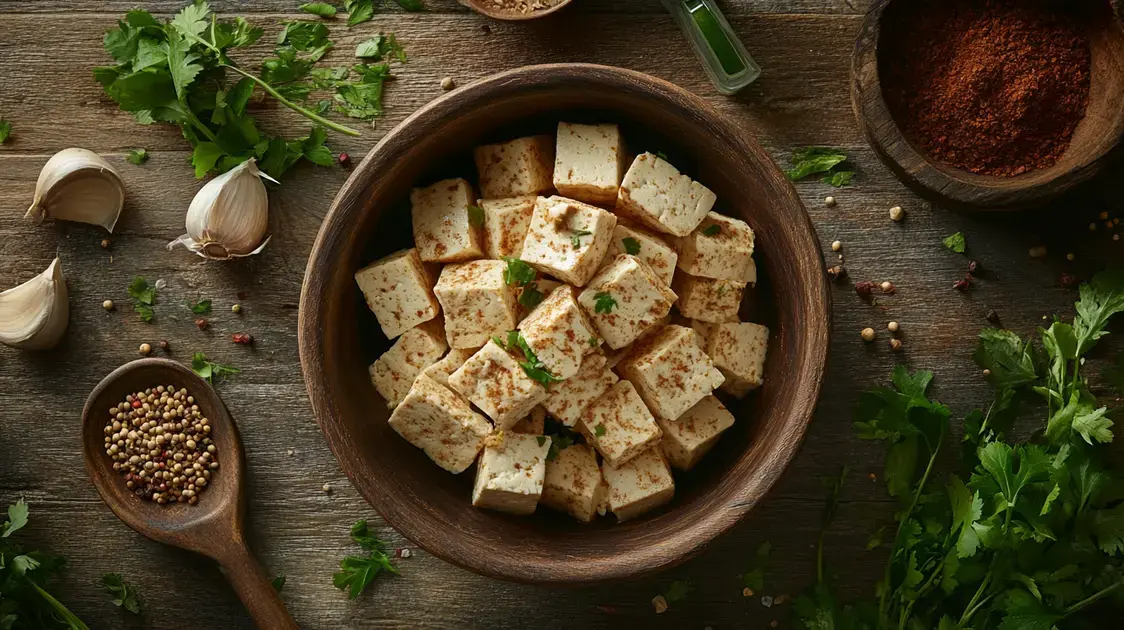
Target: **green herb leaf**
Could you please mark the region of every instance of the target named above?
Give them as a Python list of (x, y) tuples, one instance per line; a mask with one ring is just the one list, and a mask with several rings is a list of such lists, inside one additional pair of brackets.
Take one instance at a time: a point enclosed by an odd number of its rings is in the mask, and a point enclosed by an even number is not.
[(425, 8), (421, 0), (395, 0), (398, 5), (408, 12), (415, 12), (424, 11)]
[(690, 581), (682, 580), (672, 581), (664, 595), (665, 599), (669, 605), (679, 603), (686, 601), (688, 594), (693, 590), (693, 586)]
[(348, 26), (353, 26), (371, 20), (374, 13), (373, 0), (344, 0), (344, 5), (345, 9), (348, 13), (348, 18), (347, 22)]
[(606, 429), (603, 424), (599, 424), (594, 427), (594, 433), (596, 437), (603, 437), (606, 433)]
[(539, 289), (537, 282), (531, 282), (522, 288), (518, 298), (518, 302), (529, 311), (537, 307), (543, 300), (545, 296)]
[(0, 144), (6, 143), (10, 136), (12, 128), (11, 123), (0, 116)]
[(581, 246), (581, 237), (584, 236), (591, 235), (592, 232), (585, 230), (574, 230), (574, 231), (571, 237), (571, 242), (574, 249), (579, 249)]
[(771, 544), (767, 541), (761, 544), (757, 549), (754, 562), (751, 569), (742, 575), (743, 588), (748, 588), (753, 591), (762, 591), (765, 587), (765, 574), (768, 564), (771, 551)]
[(855, 171), (834, 171), (825, 176), (822, 181), (834, 187), (839, 188), (850, 185), (851, 181), (855, 175)]
[(701, 230), (701, 234), (708, 236), (715, 236), (721, 233), (721, 226), (718, 224), (712, 224)]
[(386, 35), (381, 33), (377, 36), (366, 40), (356, 46), (355, 57), (375, 61), (380, 61), (386, 57), (392, 57), (403, 63), (407, 61), (406, 53), (403, 48), (398, 42), (394, 34)]
[(537, 443), (540, 447), (545, 445), (547, 437), (539, 435), (541, 436), (536, 436), (537, 438)]
[(157, 290), (155, 285), (149, 285), (146, 279), (138, 275), (127, 289), (134, 302), (134, 310), (139, 313), (142, 320), (146, 322), (151, 322), (154, 317), (154, 311), (152, 306), (155, 302)]
[(271, 579), (271, 585), (276, 592), (280, 593), (285, 585), (287, 577), (283, 575), (279, 575)]
[(965, 238), (962, 232), (957, 232), (947, 237), (942, 241), (945, 247), (951, 251), (957, 253), (964, 253), (966, 250), (966, 243)]
[(212, 302), (208, 298), (195, 303), (190, 306), (191, 311), (195, 314), (209, 314), (212, 310)]
[(626, 253), (630, 255), (639, 255), (641, 244), (637, 239), (630, 237), (626, 237), (622, 239), (622, 245)]
[(359, 520), (352, 527), (350, 533), (352, 539), (368, 554), (364, 556), (348, 556), (339, 562), (340, 570), (333, 575), (333, 584), (336, 588), (346, 591), (349, 599), (356, 599), (377, 576), (384, 571), (397, 574), (399, 570), (391, 563), (386, 551), (386, 543), (378, 538), (369, 529), (365, 520)]
[(790, 181), (796, 181), (817, 173), (826, 173), (847, 160), (847, 155), (843, 150), (824, 147), (809, 147), (794, 151), (791, 160), (793, 168), (785, 172)]
[(1074, 323), (1074, 328), (1078, 341), (1077, 354), (1083, 355), (1102, 337), (1108, 334), (1105, 328), (1110, 318), (1124, 311), (1124, 269), (1114, 269), (1097, 274), (1090, 282), (1081, 285), (1079, 289), (1079, 300), (1075, 305), (1077, 313)]
[(601, 340), (594, 335), (591, 335), (589, 339), (589, 343), (590, 347), (595, 348), (599, 345), (600, 341)]
[(525, 286), (537, 279), (537, 270), (525, 262), (517, 258), (511, 257), (504, 257), (503, 260), (508, 264), (503, 274), (503, 278), (505, 283), (510, 286)]
[(337, 8), (330, 4), (322, 2), (311, 3), (302, 4), (298, 7), (301, 11), (324, 18), (331, 18), (335, 16), (337, 12)]
[(145, 149), (141, 148), (141, 149), (130, 150), (125, 159), (131, 164), (139, 166), (148, 161), (149, 157)]
[(7, 510), (7, 519), (0, 528), (0, 538), (7, 538), (13, 533), (27, 525), (29, 513), (29, 507), (23, 499), (19, 499), (16, 503), (10, 505)]
[(669, 159), (665, 152), (660, 151), (658, 151), (653, 154), (660, 159), (668, 163)]
[(614, 298), (607, 292), (599, 292), (594, 295), (595, 301), (595, 312), (609, 314), (617, 304)]
[(230, 366), (212, 362), (207, 360), (204, 353), (198, 352), (193, 355), (191, 367), (194, 373), (210, 383), (214, 384), (216, 380), (220, 381), (229, 375), (241, 373), (240, 369)]
[(118, 573), (106, 573), (101, 577), (101, 582), (107, 594), (109, 594), (115, 606), (123, 608), (134, 614), (139, 614), (141, 609), (134, 587), (128, 583)]

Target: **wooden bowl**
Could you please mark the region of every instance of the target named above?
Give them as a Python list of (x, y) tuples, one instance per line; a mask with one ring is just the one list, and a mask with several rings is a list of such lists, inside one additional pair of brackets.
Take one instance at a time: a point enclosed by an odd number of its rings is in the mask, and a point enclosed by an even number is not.
[(492, 18), (507, 21), (524, 21), (544, 17), (560, 10), (571, 3), (572, 0), (562, 0), (556, 5), (547, 9), (526, 13), (507, 11), (495, 8), (492, 0), (457, 0), (462, 4), (482, 14)]
[[(532, 583), (575, 584), (627, 578), (680, 563), (739, 520), (763, 498), (797, 450), (819, 395), (829, 344), (831, 309), (824, 264), (811, 222), (791, 184), (750, 135), (694, 95), (658, 79), (628, 70), (584, 64), (531, 66), (505, 72), (453, 91), (431, 102), (390, 132), (356, 169), (333, 202), (311, 253), (302, 291), (299, 326), (300, 355), (312, 407), (331, 448), (355, 487), (397, 530), (429, 552), (468, 569), (494, 577)], [(658, 150), (716, 192), (719, 211), (744, 218), (756, 229), (760, 298), (754, 318), (773, 329), (763, 388), (731, 409), (739, 419), (702, 463), (688, 474), (678, 474), (675, 500), (661, 512), (619, 525), (610, 516), (585, 525), (544, 508), (531, 517), (517, 517), (471, 507), (473, 470), (454, 477), (441, 469), (387, 426), (388, 409), (369, 381), (367, 366), (389, 346), (352, 279), (358, 267), (412, 243), (408, 197), (411, 187), (454, 176), (473, 177), (472, 146), (554, 129), (559, 121), (617, 121), (632, 151)]]
[(1092, 178), (1124, 136), (1124, 109), (1119, 101), (1124, 89), (1124, 32), (1118, 19), (1089, 20), (1091, 45), (1091, 91), (1086, 116), (1076, 129), (1069, 148), (1054, 166), (1011, 177), (980, 175), (935, 161), (911, 145), (894, 120), (884, 100), (879, 74), (879, 42), (883, 16), (890, 3), (916, 0), (876, 0), (866, 16), (852, 58), (852, 106), (866, 138), (882, 161), (901, 179), (923, 196), (954, 207), (969, 210), (1008, 210), (1037, 206)]

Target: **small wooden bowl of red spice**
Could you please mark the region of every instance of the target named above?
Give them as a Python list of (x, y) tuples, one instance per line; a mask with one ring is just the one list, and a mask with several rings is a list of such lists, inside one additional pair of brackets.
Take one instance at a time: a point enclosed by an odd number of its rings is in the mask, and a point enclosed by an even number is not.
[(1124, 136), (1124, 32), (1110, 0), (876, 0), (866, 17), (852, 60), (852, 104), (866, 137), (881, 159), (904, 181), (922, 195), (954, 207), (979, 210), (1017, 209), (1040, 205), (1094, 176)]

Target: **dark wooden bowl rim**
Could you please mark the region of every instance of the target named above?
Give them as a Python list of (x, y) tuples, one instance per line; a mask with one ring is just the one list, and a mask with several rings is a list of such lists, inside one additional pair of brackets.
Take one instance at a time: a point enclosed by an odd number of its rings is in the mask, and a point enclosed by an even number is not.
[[(334, 199), (310, 254), (299, 308), (299, 341), (302, 366), (314, 416), (345, 473), (364, 498), (384, 517), (388, 524), (428, 552), (467, 569), (496, 578), (539, 584), (574, 585), (631, 578), (668, 567), (693, 556), (715, 537), (729, 529), (766, 495), (797, 451), (819, 395), (830, 342), (831, 300), (822, 258), (812, 223), (790, 183), (750, 135), (701, 99), (665, 81), (634, 71), (589, 64), (553, 64), (527, 67), (500, 73), (457, 89), (424, 106), (391, 131), (371, 150)], [(338, 357), (325, 357), (326, 320), (352, 308), (333, 304), (340, 300), (339, 287), (361, 263), (350, 259), (358, 219), (373, 206), (372, 187), (408, 155), (414, 137), (441, 129), (462, 112), (470, 112), (524, 93), (557, 89), (588, 90), (592, 95), (612, 91), (658, 103), (661, 110), (701, 129), (700, 134), (713, 138), (726, 159), (754, 165), (752, 171), (776, 192), (788, 240), (783, 243), (788, 260), (777, 261), (797, 324), (775, 335), (804, 338), (791, 360), (793, 378), (777, 386), (790, 390), (779, 395), (786, 405), (769, 420), (771, 440), (759, 459), (741, 457), (737, 478), (745, 484), (727, 483), (691, 518), (670, 519), (666, 513), (655, 518), (675, 522), (674, 531), (627, 523), (637, 535), (623, 548), (560, 549), (551, 553), (521, 554), (517, 539), (499, 553), (482, 551), (482, 542), (451, 522), (435, 521), (436, 513), (428, 509), (424, 497), (396, 483), (395, 474), (374, 474), (331, 392), (347, 395), (325, 375)], [(355, 264), (343, 279), (337, 266)], [(401, 441), (393, 448), (411, 448)], [(791, 338), (777, 343), (798, 343)]]

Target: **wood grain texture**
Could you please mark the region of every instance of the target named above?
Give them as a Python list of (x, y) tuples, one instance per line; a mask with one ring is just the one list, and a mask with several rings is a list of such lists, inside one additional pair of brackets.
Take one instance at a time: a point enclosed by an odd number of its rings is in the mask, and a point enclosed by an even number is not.
[[(420, 109), (379, 143), (340, 191), (317, 238), (306, 272), (299, 325), (302, 364), (316, 417), (345, 472), (360, 491), (399, 531), (431, 552), (485, 575), (539, 584), (570, 585), (626, 579), (678, 564), (727, 529), (759, 502), (789, 462), (801, 440), (819, 394), (829, 339), (830, 304), (823, 264), (812, 227), (792, 187), (761, 148), (700, 99), (668, 83), (638, 73), (587, 64), (551, 64), (515, 70), (469, 85)], [(588, 526), (544, 509), (532, 519), (512, 517), (471, 507), (471, 471), (458, 476), (445, 474), (417, 449), (407, 448), (386, 422), (391, 413), (369, 383), (366, 367), (389, 347), (356, 287), (353, 274), (361, 267), (410, 244), (408, 189), (458, 174), (472, 177), (471, 150), (477, 145), (555, 129), (559, 120), (617, 122), (631, 151), (660, 146), (682, 170), (712, 189), (722, 201), (719, 210), (747, 221), (756, 232), (758, 321), (770, 325), (772, 342), (766, 372), (785, 388), (766, 388), (731, 407), (740, 423), (698, 469), (677, 477), (675, 497), (668, 508), (619, 526), (603, 518)], [(780, 283), (773, 269), (804, 280)]]
[[(261, 566), (248, 549), (244, 531), (245, 510), (245, 461), (237, 426), (216, 391), (188, 367), (167, 358), (144, 358), (127, 363), (106, 376), (92, 391), (82, 411), (82, 429), (84, 457), (87, 473), (104, 501), (121, 520), (140, 534), (159, 542), (198, 553), (217, 561), (259, 628), (265, 630), (291, 630), (297, 627)], [(150, 501), (140, 501), (126, 485), (123, 476), (115, 472), (105, 452), (106, 409), (113, 409), (129, 395), (162, 385), (187, 389), (209, 424), (216, 449), (215, 459), (220, 465), (197, 505), (176, 504), (162, 506)]]
[(1014, 177), (1001, 177), (977, 174), (942, 163), (917, 150), (900, 130), (883, 98), (879, 65), (887, 61), (879, 57), (879, 41), (884, 16), (893, 3), (910, 0), (877, 0), (865, 18), (852, 59), (851, 103), (864, 134), (883, 162), (921, 194), (936, 201), (968, 210), (987, 211), (1019, 209), (1039, 205), (1094, 177), (1124, 137), (1124, 112), (1118, 100), (1124, 92), (1124, 27), (1106, 12), (1087, 17), (1091, 57), (1089, 104), (1085, 116), (1074, 132), (1070, 146), (1055, 165)]
[[(503, 26), (444, 2), (454, 12), (411, 15), (396, 12), (353, 30), (333, 29), (353, 43), (382, 29), (401, 32), (412, 57), (387, 95), (388, 114), (360, 139), (329, 138), (334, 148), (363, 156), (388, 129), (439, 94), (442, 75), (466, 82), (524, 64), (566, 60), (610, 63), (654, 74), (700, 95), (758, 139), (782, 165), (793, 148), (815, 143), (846, 148), (857, 167), (856, 185), (838, 191), (814, 179), (796, 184), (826, 253), (838, 238), (852, 280), (893, 280), (897, 294), (864, 304), (847, 284), (836, 286), (831, 357), (820, 406), (799, 453), (765, 501), (737, 526), (678, 568), (639, 581), (579, 589), (553, 590), (481, 578), (418, 550), (382, 523), (340, 470), (311, 414), (296, 351), (297, 304), (305, 264), (321, 220), (348, 173), (301, 165), (271, 192), (270, 244), (259, 258), (212, 264), (184, 251), (167, 252), (163, 245), (183, 232), (186, 207), (199, 186), (186, 163), (185, 143), (172, 128), (138, 126), (101, 96), (88, 72), (106, 59), (100, 48), (101, 32), (136, 2), (16, 2), (0, 1), (0, 112), (14, 123), (13, 138), (0, 151), (0, 287), (11, 287), (42, 271), (58, 252), (71, 294), (71, 327), (60, 348), (43, 355), (0, 348), (0, 506), (22, 495), (31, 503), (31, 522), (20, 539), (68, 556), (68, 568), (56, 594), (93, 627), (220, 630), (252, 629), (253, 622), (212, 561), (144, 538), (122, 524), (102, 502), (84, 474), (79, 426), (83, 401), (102, 376), (135, 357), (138, 344), (168, 339), (174, 360), (187, 361), (194, 350), (245, 370), (217, 387), (238, 424), (247, 459), (247, 539), (271, 575), (289, 576), (282, 597), (302, 628), (716, 628), (762, 628), (789, 615), (789, 604), (764, 608), (758, 595), (794, 594), (812, 581), (824, 488), (819, 480), (852, 465), (835, 526), (827, 535), (826, 567), (839, 575), (844, 597), (868, 593), (880, 575), (886, 552), (863, 550), (870, 533), (891, 522), (895, 505), (867, 475), (881, 472), (882, 450), (852, 437), (850, 412), (857, 391), (884, 382), (895, 363), (935, 370), (934, 395), (954, 409), (954, 418), (988, 402), (988, 389), (968, 356), (989, 308), (1019, 334), (1030, 334), (1048, 314), (1071, 315), (1075, 293), (1058, 286), (1061, 270), (1085, 275), (1123, 252), (1096, 216), (1101, 211), (1124, 214), (1118, 183), (1124, 170), (1119, 162), (1108, 165), (1098, 181), (1031, 215), (971, 216), (949, 212), (910, 193), (868, 148), (850, 110), (848, 63), (867, 3), (729, 0), (722, 7), (766, 74), (734, 99), (716, 96), (668, 15), (627, 0), (638, 16), (614, 13), (615, 0), (580, 0), (540, 28)], [(40, 168), (52, 152), (72, 144), (104, 152), (127, 181), (127, 203), (108, 251), (98, 246), (105, 232), (85, 225), (31, 224), (22, 220)], [(414, 556), (398, 561), (403, 575), (380, 579), (354, 603), (332, 587), (330, 577), (342, 556), (359, 551), (346, 534), (357, 518), (368, 518), (393, 548), (410, 547)], [(105, 571), (118, 571), (140, 588), (149, 610), (137, 619), (114, 607), (96, 582)], [(152, 325), (138, 321), (124, 290), (135, 275), (165, 279)], [(943, 250), (941, 238), (964, 230), (970, 252), (988, 271), (967, 294), (951, 290), (968, 259)], [(745, 599), (739, 577), (765, 539), (774, 549), (764, 593)], [(696, 587), (685, 603), (657, 617), (649, 600), (683, 578)], [(204, 296), (216, 302), (209, 330), (196, 330), (186, 304)], [(249, 11), (263, 5), (274, 26), (294, 4), (230, 2), (223, 5)], [(1119, 334), (1106, 338), (1087, 372), (1093, 377), (1120, 346)], [(901, 321), (904, 350), (891, 354), (883, 328), (889, 320)], [(125, 163), (124, 150), (141, 146), (155, 151), (143, 168)], [(263, 114), (276, 129), (291, 129), (296, 119), (271, 108)], [(230, 344), (230, 332), (253, 332), (253, 347)], [(880, 330), (877, 342), (863, 345), (858, 332), (868, 325)], [(888, 220), (888, 209), (898, 204), (909, 214), (900, 225)], [(163, 593), (175, 593), (175, 611), (158, 611)], [(1047, 244), (1049, 257), (1031, 260), (1027, 248)], [(100, 308), (107, 297), (119, 303), (114, 313)], [(834, 208), (822, 204), (829, 193), (839, 201)], [(245, 308), (238, 317), (228, 311), (234, 302)], [(165, 13), (179, 8), (180, 2), (163, 2)]]

